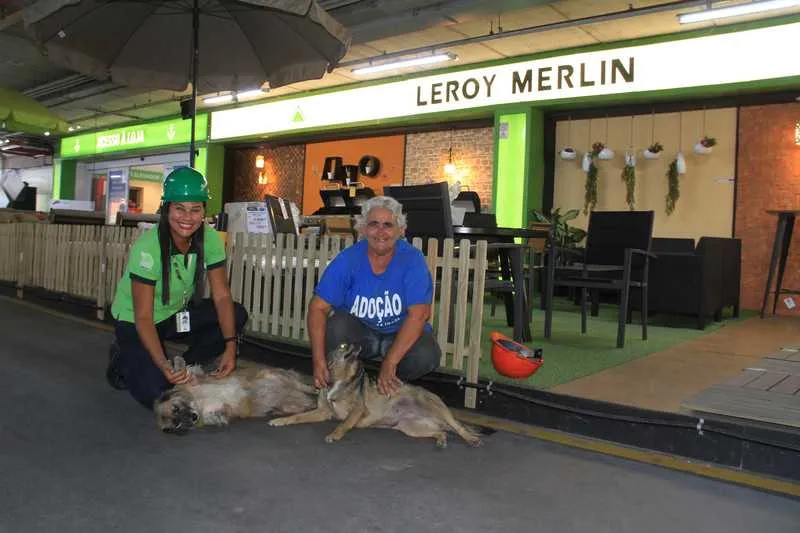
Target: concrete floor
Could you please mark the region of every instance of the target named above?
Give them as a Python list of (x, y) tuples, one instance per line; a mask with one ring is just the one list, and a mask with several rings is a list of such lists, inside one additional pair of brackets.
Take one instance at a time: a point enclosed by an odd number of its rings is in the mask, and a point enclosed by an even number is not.
[(329, 424), (270, 429), (260, 419), (235, 423), (228, 428), (198, 431), (184, 438), (164, 435), (156, 429), (151, 413), (138, 406), (126, 393), (108, 389), (103, 377), (109, 333), (8, 300), (1, 300), (0, 388), (4, 401), (0, 419), (0, 532), (215, 532), (456, 532), (655, 532), (695, 531), (727, 533), (761, 531), (796, 533), (800, 517), (798, 500), (501, 432), (488, 436), (485, 447), (473, 450), (454, 440), (448, 450), (437, 450), (430, 441), (414, 440), (388, 430), (359, 430), (333, 446), (322, 443)]
[(756, 317), (728, 325), (703, 337), (689, 341), (661, 352), (570, 382), (548, 389), (554, 392), (668, 412), (680, 412), (681, 401), (705, 389), (739, 374), (742, 369), (783, 346), (800, 344), (800, 317), (776, 316), (763, 319)]

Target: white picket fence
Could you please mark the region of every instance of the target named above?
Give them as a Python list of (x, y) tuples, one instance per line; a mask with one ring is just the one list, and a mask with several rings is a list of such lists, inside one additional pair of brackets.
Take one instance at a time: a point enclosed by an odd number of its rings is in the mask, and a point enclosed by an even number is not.
[[(123, 227), (18, 223), (8, 223), (0, 226), (0, 281), (15, 284), (18, 297), (24, 297), (24, 288), (36, 288), (96, 303), (98, 319), (103, 319), (124, 270), (130, 247), (143, 230)], [(234, 300), (243, 304), (251, 316), (246, 331), (250, 335), (307, 344), (306, 315), (308, 303), (321, 274), (335, 255), (352, 243), (352, 239), (333, 236), (262, 235), (237, 233), (228, 235), (227, 250), (228, 256), (227, 269)], [(452, 239), (445, 239), (439, 256), (439, 243), (431, 238), (424, 253), (434, 280), (435, 293), (432, 320), (435, 334), (443, 352), (441, 367), (464, 377), (467, 382), (477, 383), (481, 354), (484, 280), (487, 266), (485, 241), (474, 245), (465, 239), (456, 244)], [(468, 387), (465, 391), (465, 407), (475, 407), (476, 391)], [(421, 240), (415, 238), (413, 244), (421, 249)]]

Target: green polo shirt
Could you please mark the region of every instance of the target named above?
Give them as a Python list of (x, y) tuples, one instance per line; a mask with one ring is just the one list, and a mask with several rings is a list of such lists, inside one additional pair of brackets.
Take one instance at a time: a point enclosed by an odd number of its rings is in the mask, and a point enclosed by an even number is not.
[[(118, 285), (111, 309), (112, 315), (117, 320), (134, 323), (134, 315), (131, 284), (132, 279), (155, 286), (153, 309), (154, 322), (159, 323), (182, 310), (193, 294), (194, 290), (193, 284), (197, 257), (193, 243), (185, 257), (172, 245), (170, 277), (169, 285), (170, 293), (169, 302), (166, 306), (162, 302), (162, 274), (158, 236), (158, 226), (149, 229), (137, 239), (131, 247), (126, 269)], [(224, 244), (219, 233), (204, 223), (204, 260), (207, 271), (224, 266), (226, 260)]]

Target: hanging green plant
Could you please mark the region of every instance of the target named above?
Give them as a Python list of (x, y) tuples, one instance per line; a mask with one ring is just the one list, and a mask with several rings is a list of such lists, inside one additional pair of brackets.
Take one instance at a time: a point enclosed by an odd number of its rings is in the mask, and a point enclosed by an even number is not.
[(597, 192), (598, 172), (598, 168), (593, 157), (590, 162), (586, 177), (585, 188), (585, 193), (584, 214), (588, 214), (590, 210), (594, 209), (597, 202)]
[(622, 171), (621, 178), (626, 186), (626, 196), (625, 200), (631, 211), (635, 209), (635, 197), (636, 175), (635, 166), (626, 164)]
[(588, 160), (588, 166), (584, 160), (584, 168), (586, 172), (585, 193), (584, 214), (588, 214), (595, 206), (597, 202), (597, 194), (598, 168), (595, 162), (598, 157), (605, 147), (603, 143), (598, 141), (592, 144), (591, 151), (587, 152)]
[(671, 215), (675, 208), (677, 201), (680, 197), (678, 165), (677, 158), (670, 163), (666, 176), (668, 180), (668, 192), (666, 196), (666, 214)]

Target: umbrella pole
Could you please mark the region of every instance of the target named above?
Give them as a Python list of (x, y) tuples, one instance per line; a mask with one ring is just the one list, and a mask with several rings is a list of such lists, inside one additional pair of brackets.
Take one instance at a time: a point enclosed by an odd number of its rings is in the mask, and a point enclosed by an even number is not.
[(196, 111), (197, 89), (198, 66), (199, 58), (199, 0), (193, 0), (192, 17), (192, 43), (191, 82), (192, 86), (191, 107), (191, 126), (190, 159), (190, 167), (195, 168), (195, 127)]

